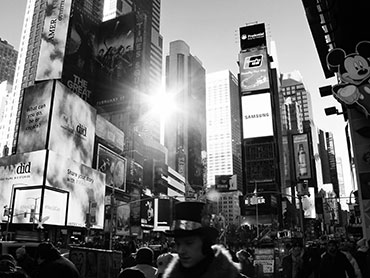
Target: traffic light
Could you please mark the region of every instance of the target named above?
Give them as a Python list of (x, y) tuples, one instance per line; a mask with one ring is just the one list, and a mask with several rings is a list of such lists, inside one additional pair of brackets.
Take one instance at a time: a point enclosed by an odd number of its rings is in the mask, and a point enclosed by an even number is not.
[(91, 223), (91, 217), (90, 213), (86, 213), (86, 218), (85, 225), (86, 223), (86, 228), (90, 228), (92, 226)]

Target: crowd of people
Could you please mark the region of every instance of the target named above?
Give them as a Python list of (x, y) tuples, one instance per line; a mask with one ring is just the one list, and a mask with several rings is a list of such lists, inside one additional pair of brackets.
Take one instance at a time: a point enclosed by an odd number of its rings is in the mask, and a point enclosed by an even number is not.
[[(258, 270), (253, 248), (230, 249), (221, 244), (217, 244), (218, 231), (210, 225), (211, 219), (206, 211), (205, 204), (197, 202), (182, 202), (175, 205), (175, 219), (170, 229), (164, 233), (172, 244), (167, 244), (159, 251), (144, 244), (138, 247), (131, 243), (121, 247), (122, 254), (121, 269), (117, 278), (232, 278), (240, 278), (247, 277), (251, 278), (264, 277)], [(350, 241), (340, 241), (332, 239), (318, 243), (304, 246), (302, 241), (287, 242), (288, 253), (280, 259), (275, 258), (275, 267), (274, 278), (366, 278), (370, 277), (370, 257), (369, 242), (364, 238), (355, 243)], [(18, 248), (14, 257), (9, 254), (0, 255), (0, 278), (11, 277), (30, 278), (59, 277), (74, 278), (81, 277), (77, 268), (70, 260), (64, 257), (54, 245), (47, 241), (38, 245), (36, 259), (29, 255), (24, 247)]]

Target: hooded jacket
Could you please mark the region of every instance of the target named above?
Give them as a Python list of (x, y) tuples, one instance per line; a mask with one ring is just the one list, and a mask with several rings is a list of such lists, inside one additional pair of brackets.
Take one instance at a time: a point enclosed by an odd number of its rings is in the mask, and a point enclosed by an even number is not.
[(223, 247), (219, 245), (212, 246), (214, 256), (208, 257), (197, 265), (190, 269), (185, 269), (181, 264), (177, 256), (173, 259), (163, 274), (163, 278), (226, 278), (236, 278), (247, 277), (240, 273), (240, 265), (232, 261), (232, 258), (228, 251)]

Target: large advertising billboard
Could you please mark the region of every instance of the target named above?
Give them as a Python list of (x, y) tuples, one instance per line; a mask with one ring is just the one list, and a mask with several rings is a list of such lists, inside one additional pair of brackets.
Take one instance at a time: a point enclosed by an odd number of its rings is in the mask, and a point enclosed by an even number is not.
[(47, 137), (50, 114), (53, 85), (53, 80), (48, 82), (43, 82), (27, 88), (25, 90), (22, 107), (21, 117), (20, 121), (17, 148), (17, 153), (22, 153), (45, 149), (47, 148)]
[(141, 226), (142, 228), (151, 229), (154, 227), (154, 199), (149, 197), (150, 196), (143, 195), (142, 198), (140, 210), (141, 224)]
[(85, 226), (86, 216), (87, 213), (91, 213), (90, 209), (94, 206), (95, 222), (92, 227), (102, 229), (104, 220), (104, 206), (105, 184), (105, 174), (104, 174), (85, 165), (66, 158), (54, 152), (50, 151), (49, 153), (48, 168), (46, 181), (45, 185), (65, 191), (69, 193), (67, 225), (72, 226), (77, 226), (81, 227)]
[(35, 80), (39, 81), (42, 80), (57, 79), (61, 78), (62, 74), (64, 56), (66, 44), (69, 20), (70, 17), (71, 5), (72, 0), (46, 0), (45, 15), (43, 28), (41, 36), (41, 42), (38, 62)]
[(55, 85), (54, 101), (51, 124), (50, 133), (49, 149), (61, 154), (77, 162), (82, 163), (90, 167), (92, 166), (95, 135), (96, 109), (91, 106), (76, 95), (69, 91), (64, 85), (57, 81)]
[[(305, 195), (301, 197), (302, 204), (302, 208), (304, 212), (304, 218), (311, 218), (316, 219), (316, 213), (315, 198), (315, 194), (313, 186), (308, 188), (309, 194), (310, 195)], [(299, 201), (297, 198), (296, 203), (297, 207), (299, 207)]]
[(217, 191), (222, 192), (236, 191), (238, 189), (237, 186), (237, 175), (216, 175), (215, 178), (215, 187)]
[(98, 144), (97, 159), (97, 163), (96, 168), (101, 172), (105, 174), (105, 184), (119, 190), (126, 191), (126, 182), (127, 162), (126, 158), (122, 157), (100, 144)]
[(261, 46), (267, 46), (266, 42), (265, 23), (260, 23), (258, 24), (250, 25), (241, 27), (239, 28), (240, 40), (240, 44), (241, 50), (244, 50)]
[(128, 96), (132, 93), (135, 74), (134, 64), (137, 57), (134, 47), (136, 29), (136, 13), (130, 13), (102, 23), (99, 27), (99, 31), (97, 39), (97, 54), (95, 58), (97, 67), (96, 70), (97, 74), (98, 92), (94, 95), (95, 105), (103, 107), (114, 105), (128, 104)]
[(271, 98), (270, 93), (261, 93), (263, 94), (246, 95), (242, 97), (242, 112), (243, 134), (243, 139), (260, 137), (271, 136), (273, 135), (272, 109), (271, 104)]
[(16, 188), (28, 186), (38, 186), (43, 184), (45, 170), (46, 150), (29, 153), (19, 154), (10, 156), (0, 157), (0, 216), (4, 215), (4, 208), (13, 208), (13, 199), (14, 191)]
[(171, 213), (168, 212), (171, 212), (171, 201), (168, 197), (168, 199), (156, 199), (158, 198), (154, 199), (154, 230), (157, 231), (162, 231), (169, 230), (169, 229), (171, 225), (170, 221), (172, 220)]
[(294, 159), (296, 178), (297, 180), (301, 180), (310, 179), (311, 177), (311, 168), (310, 155), (308, 138), (308, 134), (304, 133), (305, 134), (296, 134), (292, 135), (293, 141)]
[(267, 49), (265, 47), (264, 49), (260, 49), (249, 52), (241, 52), (239, 55), (240, 77), (240, 84), (241, 92), (245, 93), (253, 91), (266, 89), (270, 88), (269, 80), (268, 61)]
[(116, 215), (116, 235), (123, 236), (128, 236), (130, 233), (130, 205), (125, 202), (117, 200), (116, 201), (117, 210)]
[(101, 116), (97, 114), (96, 122), (96, 126), (95, 131), (97, 136), (104, 140), (107, 144), (114, 147), (121, 151), (125, 150), (124, 149), (124, 132), (105, 119)]

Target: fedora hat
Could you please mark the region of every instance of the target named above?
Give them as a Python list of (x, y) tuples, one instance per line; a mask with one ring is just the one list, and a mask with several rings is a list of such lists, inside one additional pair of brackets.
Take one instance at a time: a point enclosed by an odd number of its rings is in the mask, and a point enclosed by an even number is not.
[(195, 235), (205, 235), (216, 241), (218, 234), (218, 230), (212, 226), (211, 214), (208, 211), (207, 206), (204, 202), (190, 201), (186, 201), (175, 204), (175, 212), (174, 219), (172, 224), (171, 229), (164, 232), (166, 236), (175, 238), (179, 237), (183, 237)]

